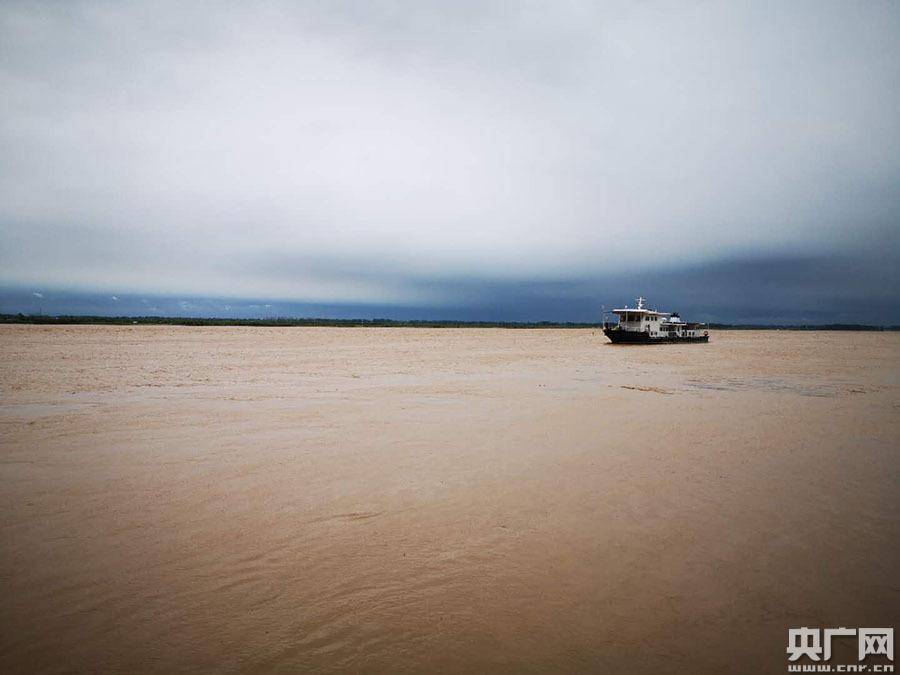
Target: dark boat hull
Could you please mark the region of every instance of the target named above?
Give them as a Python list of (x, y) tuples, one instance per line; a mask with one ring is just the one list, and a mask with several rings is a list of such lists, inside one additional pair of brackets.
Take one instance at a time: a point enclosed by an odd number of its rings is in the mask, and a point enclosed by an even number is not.
[(636, 344), (634, 345), (655, 344), (692, 343), (706, 343), (710, 340), (708, 335), (693, 337), (667, 336), (651, 337), (649, 333), (636, 331), (630, 331), (611, 329), (606, 328), (603, 333), (615, 344)]

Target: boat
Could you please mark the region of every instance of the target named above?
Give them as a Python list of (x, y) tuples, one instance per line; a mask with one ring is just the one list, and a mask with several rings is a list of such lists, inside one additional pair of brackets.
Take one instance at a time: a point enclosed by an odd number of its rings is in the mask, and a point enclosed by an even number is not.
[(618, 318), (618, 322), (608, 322), (604, 316), (603, 331), (613, 344), (657, 344), (680, 343), (707, 343), (709, 339), (708, 324), (686, 322), (675, 312), (662, 312), (645, 308), (645, 298), (639, 296), (636, 309), (627, 307), (611, 310)]

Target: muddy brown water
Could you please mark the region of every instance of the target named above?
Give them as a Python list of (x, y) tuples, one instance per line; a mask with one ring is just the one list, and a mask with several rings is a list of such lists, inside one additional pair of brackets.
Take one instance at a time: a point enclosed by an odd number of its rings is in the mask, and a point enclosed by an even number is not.
[(710, 345), (609, 346), (598, 330), (555, 330), (29, 326), (0, 326), (0, 580), (0, 669), (7, 671), (321, 671), (785, 672), (788, 627), (895, 626), (900, 605), (900, 503), (898, 497), (900, 418), (900, 333), (714, 332)]

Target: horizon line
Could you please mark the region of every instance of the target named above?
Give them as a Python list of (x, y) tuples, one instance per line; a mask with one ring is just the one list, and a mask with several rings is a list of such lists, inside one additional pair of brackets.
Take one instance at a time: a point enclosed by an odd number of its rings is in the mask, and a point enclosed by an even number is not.
[[(339, 318), (280, 316), (260, 318), (160, 316), (127, 314), (116, 316), (83, 314), (55, 315), (14, 313), (0, 313), (0, 324), (53, 325), (150, 325), (286, 327), (409, 327), (488, 328), (492, 327), (509, 328), (601, 328), (604, 322), (514, 321), (474, 321), (443, 319)], [(900, 325), (892, 324), (879, 325), (854, 323), (786, 324), (750, 324), (709, 322), (710, 329), (725, 330), (733, 329), (742, 330), (752, 329), (775, 330), (822, 330), (880, 332), (900, 330)]]

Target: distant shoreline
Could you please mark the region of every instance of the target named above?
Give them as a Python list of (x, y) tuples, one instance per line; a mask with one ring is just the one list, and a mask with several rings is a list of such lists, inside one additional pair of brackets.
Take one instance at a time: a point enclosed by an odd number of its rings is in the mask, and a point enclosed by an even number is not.
[[(601, 329), (601, 323), (557, 322), (524, 322), (428, 320), (353, 319), (299, 318), (277, 318), (255, 319), (137, 316), (60, 315), (56, 316), (13, 314), (0, 314), (0, 324), (71, 325), (156, 325), (211, 326), (284, 327), (392, 327), (437, 328), (582, 329), (590, 328)], [(786, 325), (766, 324), (728, 324), (710, 323), (709, 328), (716, 330), (791, 330), (838, 331), (900, 331), (900, 326), (881, 326), (850, 324)]]

